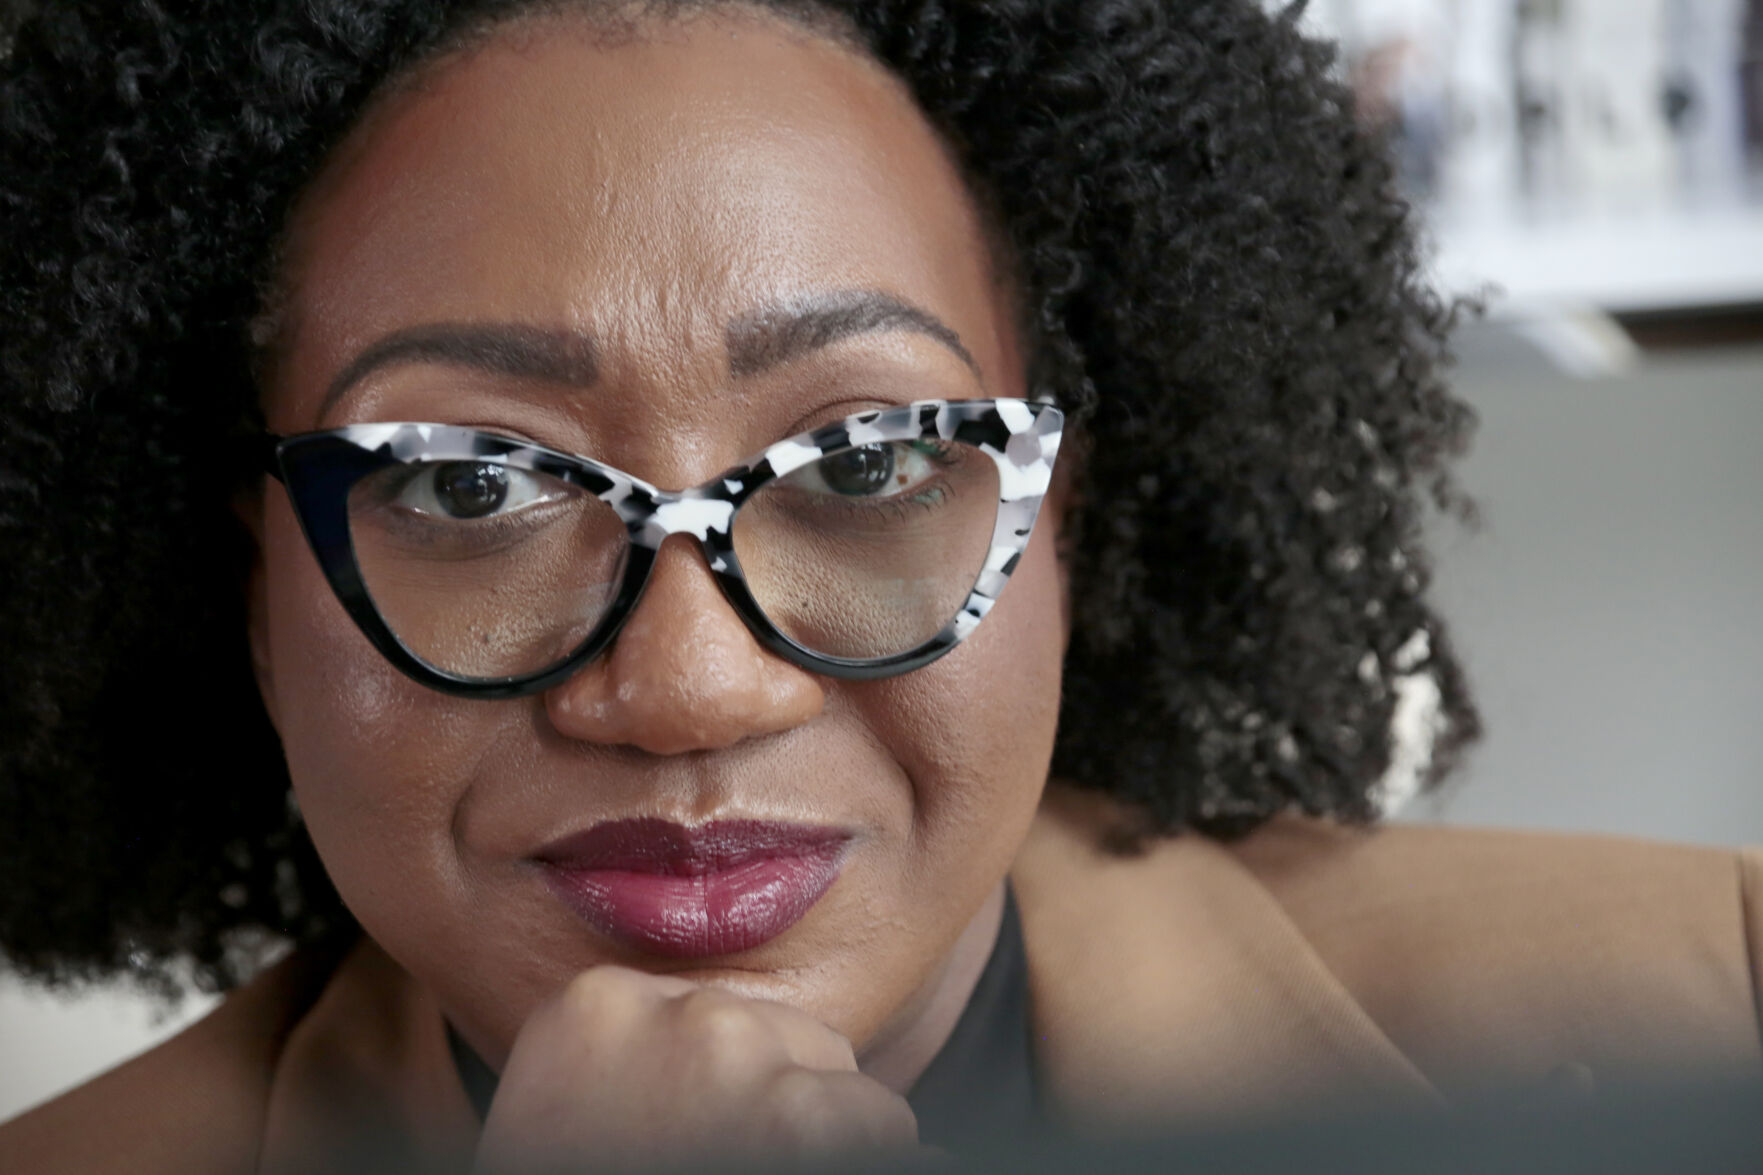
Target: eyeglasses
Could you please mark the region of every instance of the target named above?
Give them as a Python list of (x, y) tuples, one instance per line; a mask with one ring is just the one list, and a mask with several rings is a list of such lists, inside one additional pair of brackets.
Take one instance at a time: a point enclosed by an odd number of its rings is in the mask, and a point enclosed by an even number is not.
[(529, 695), (556, 685), (607, 648), (639, 602), (664, 539), (679, 533), (695, 537), (725, 597), (762, 645), (803, 668), (842, 679), (879, 679), (923, 667), (965, 640), (989, 611), (1029, 542), (1060, 445), (1064, 415), (1048, 404), (1005, 400), (927, 401), (863, 414), (779, 442), (701, 486), (673, 494), (598, 461), (475, 429), (423, 423), (364, 424), (264, 441), (266, 469), (285, 484), (307, 540), (340, 602), (370, 641), (398, 669), (426, 686), (454, 695), (495, 699)]

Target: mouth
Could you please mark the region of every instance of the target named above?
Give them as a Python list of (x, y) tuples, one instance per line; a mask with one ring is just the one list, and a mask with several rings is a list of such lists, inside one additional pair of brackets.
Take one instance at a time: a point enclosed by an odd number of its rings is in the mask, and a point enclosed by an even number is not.
[(552, 892), (598, 932), (627, 946), (658, 957), (695, 958), (734, 954), (757, 948), (799, 922), (836, 881), (851, 834), (832, 828), (758, 821), (722, 820), (691, 828), (658, 818), (611, 821), (550, 844), (535, 855)]

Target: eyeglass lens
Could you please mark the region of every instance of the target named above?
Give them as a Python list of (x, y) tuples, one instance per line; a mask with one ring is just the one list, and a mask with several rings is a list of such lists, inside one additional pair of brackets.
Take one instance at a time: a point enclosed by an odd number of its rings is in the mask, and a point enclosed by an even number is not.
[(883, 658), (917, 649), (935, 636), (959, 611), (981, 572), (991, 544), (999, 500), (998, 472), (992, 458), (968, 445), (938, 441), (870, 445), (822, 458), (764, 486), (736, 514), (733, 530), (734, 549), (754, 597), (773, 624), (797, 644), (823, 655), (858, 660)]
[(534, 674), (566, 658), (588, 637), (615, 599), (628, 550), (627, 529), (615, 511), (590, 493), (551, 476), (488, 462), (449, 461), (390, 466), (355, 483), (347, 505), (352, 543), (363, 583), (383, 621), (413, 655), (435, 668), (459, 677), (489, 679)]
[[(539, 673), (573, 654), (605, 617), (618, 592), (629, 550), (628, 528), (614, 510), (593, 495), (554, 477), (486, 461), (443, 461), (390, 466), (355, 483), (347, 510), (357, 566), (380, 617), (411, 653), (437, 670), (470, 680), (515, 677)], [(796, 643), (820, 655), (859, 660), (883, 658), (917, 649), (937, 634), (961, 608), (985, 564), (997, 515), (999, 484), (994, 460), (966, 444), (932, 440), (869, 445), (829, 455), (771, 482), (749, 498), (734, 518), (733, 543), (751, 593), (772, 624)]]

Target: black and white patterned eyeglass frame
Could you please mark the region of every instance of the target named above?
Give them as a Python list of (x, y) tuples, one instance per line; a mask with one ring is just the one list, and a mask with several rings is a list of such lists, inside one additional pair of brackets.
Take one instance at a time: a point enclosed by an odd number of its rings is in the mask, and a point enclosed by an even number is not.
[[(836, 423), (785, 439), (698, 487), (671, 493), (598, 461), (480, 430), (429, 423), (372, 423), (286, 437), (264, 435), (264, 469), (286, 487), (304, 534), (338, 600), (371, 643), (400, 671), (427, 687), (456, 696), (493, 699), (529, 696), (559, 684), (605, 650), (634, 610), (649, 580), (659, 548), (673, 534), (689, 534), (697, 540), (724, 596), (764, 648), (811, 672), (849, 680), (877, 680), (919, 669), (946, 654), (976, 630), (1019, 563), (1050, 484), (1063, 430), (1063, 414), (1050, 404), (1014, 399), (921, 402), (856, 414)], [(367, 590), (352, 545), (348, 513), (349, 492), (362, 478), (393, 465), (452, 461), (479, 462), (548, 475), (587, 491), (612, 508), (627, 528), (629, 544), (621, 581), (604, 617), (573, 652), (539, 671), (511, 677), (465, 678), (439, 670), (414, 655), (386, 625)], [(989, 456), (997, 466), (1000, 500), (989, 553), (962, 607), (938, 633), (916, 648), (877, 659), (848, 659), (814, 652), (789, 638), (767, 617), (750, 590), (733, 547), (733, 518), (744, 503), (767, 484), (816, 461), (865, 446), (935, 440), (966, 444)]]

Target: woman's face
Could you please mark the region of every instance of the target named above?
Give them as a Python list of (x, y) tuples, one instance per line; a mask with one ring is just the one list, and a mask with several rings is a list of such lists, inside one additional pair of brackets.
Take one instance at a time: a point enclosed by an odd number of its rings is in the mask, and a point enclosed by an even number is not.
[[(669, 490), (698, 484), (782, 438), (872, 406), (1024, 394), (1011, 312), (970, 197), (936, 136), (896, 80), (846, 49), (760, 16), (697, 16), (610, 44), (556, 18), (500, 32), (384, 98), (331, 160), (292, 224), (279, 356), (265, 402), (270, 427), (282, 435), (366, 422), (433, 421), (515, 435), (607, 462)], [(815, 676), (762, 650), (724, 600), (696, 547), (670, 539), (641, 604), (606, 655), (548, 693), (513, 701), (462, 700), (427, 690), (392, 669), (345, 616), (302, 537), (284, 492), (273, 485), (265, 500), (252, 630), (261, 684), (287, 754), (299, 805), (333, 881), (367, 932), (435, 994), (454, 1023), (496, 1064), (533, 1007), (579, 971), (605, 961), (682, 974), (802, 1008), (847, 1035), (862, 1053), (909, 1029), (988, 910), (1037, 804), (1051, 753), (1066, 632), (1053, 496), (1025, 559), (987, 621), (948, 657), (907, 676), (859, 684)], [(582, 913), (546, 856), (566, 837), (634, 818), (693, 827), (745, 819), (829, 830), (843, 847), (833, 885), (779, 934), (722, 954), (658, 952)], [(394, 334), (457, 324), (546, 338), (554, 360), (543, 373), (434, 348), (411, 350), (339, 388), (356, 358)], [(945, 323), (962, 347), (893, 316), (856, 314), (753, 354), (753, 324), (881, 293)]]

